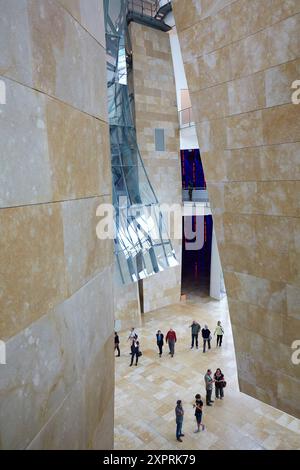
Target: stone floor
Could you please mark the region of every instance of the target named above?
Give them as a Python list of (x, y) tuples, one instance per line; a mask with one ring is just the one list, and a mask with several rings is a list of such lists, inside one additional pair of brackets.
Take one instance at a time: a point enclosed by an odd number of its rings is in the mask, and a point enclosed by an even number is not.
[[(300, 449), (300, 420), (239, 392), (237, 379), (235, 358), (226, 298), (220, 302), (192, 293), (186, 302), (146, 314), (142, 326), (138, 331), (143, 354), (137, 367), (129, 367), (130, 358), (129, 353), (128, 332), (120, 332), (121, 348), (121, 357), (116, 358), (115, 434), (115, 450), (133, 449), (164, 450), (183, 449), (187, 450), (206, 449)], [(195, 434), (195, 420), (192, 406), (194, 395), (199, 392), (203, 397), (205, 393), (203, 377), (208, 367), (214, 371), (217, 367), (221, 368), (227, 381), (224, 401), (216, 400), (213, 407), (204, 406), (203, 421), (206, 426), (206, 431)], [(202, 326), (206, 322), (212, 331), (220, 319), (226, 331), (222, 348), (216, 348), (215, 339), (211, 350), (203, 355), (202, 348), (190, 350), (190, 331), (189, 326), (195, 318)], [(159, 358), (155, 341), (155, 333), (160, 328), (165, 335), (170, 326), (176, 331), (178, 339), (174, 358), (169, 357), (166, 345), (162, 358)], [(177, 399), (182, 399), (185, 411), (183, 444), (175, 440), (175, 425), (174, 410)]]

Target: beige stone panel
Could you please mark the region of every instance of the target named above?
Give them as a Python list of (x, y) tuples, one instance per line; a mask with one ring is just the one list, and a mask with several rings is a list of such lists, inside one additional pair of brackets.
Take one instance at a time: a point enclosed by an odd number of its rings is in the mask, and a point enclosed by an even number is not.
[(224, 117), (228, 114), (228, 106), (227, 89), (226, 85), (222, 84), (223, 85), (217, 85), (200, 91), (196, 93), (191, 94), (191, 100), (193, 104), (193, 114), (196, 122), (206, 121), (219, 118)]
[[(2, 398), (0, 402), (0, 447), (7, 449), (37, 448), (78, 448), (87, 448), (86, 434), (94, 430), (89, 429), (90, 422), (86, 422), (87, 408), (82, 390), (78, 391), (78, 381), (87, 380), (90, 372), (94, 377), (95, 372), (92, 368), (93, 363), (99, 359), (100, 351), (106, 355), (105, 343), (112, 344), (113, 320), (112, 276), (110, 267), (88, 283), (73, 296), (60, 304), (20, 333), (9, 340), (7, 344), (8, 363), (0, 377), (0, 388)], [(106, 358), (108, 362), (113, 352), (113, 347)], [(66, 416), (66, 411), (72, 418), (71, 422)], [(104, 374), (103, 379), (109, 381)], [(100, 362), (97, 368), (100, 372)]]
[(242, 0), (233, 3), (231, 7), (231, 15), (233, 27), (233, 32), (235, 32), (234, 39), (232, 40), (237, 40), (247, 35), (253, 34), (277, 22), (297, 13), (300, 9), (298, 0), (290, 0), (286, 1), (278, 0)]
[(206, 17), (205, 19), (201, 20), (200, 24), (196, 24), (188, 29), (178, 33), (181, 49), (183, 59), (184, 63), (192, 61), (196, 58), (201, 56), (205, 53), (211, 52), (215, 48), (213, 47), (214, 41), (212, 30), (212, 22), (211, 17)]
[(29, 444), (25, 450), (82, 450), (86, 449), (86, 421), (84, 405), (84, 396), (80, 382), (77, 382), (74, 387), (65, 398), (60, 407), (56, 410), (54, 414), (33, 440)]
[(265, 85), (264, 74), (260, 72), (256, 74), (236, 80), (231, 81), (227, 84), (228, 96), (228, 106), (230, 115), (238, 114), (263, 108), (266, 106), (265, 93)]
[(109, 405), (114, 394), (114, 368), (113, 335), (111, 335), (96, 355), (86, 371), (86, 375), (84, 383), (85, 407), (85, 411), (87, 435), (87, 442), (86, 447), (90, 449), (102, 448), (106, 440), (94, 443), (96, 429), (99, 434), (100, 430), (104, 435), (106, 431), (111, 438), (110, 443), (110, 449), (113, 445), (113, 413), (110, 418), (108, 429), (102, 428), (97, 430), (97, 428), (102, 419), (108, 405)]
[(226, 289), (229, 297), (236, 300), (240, 300), (242, 302), (253, 304), (281, 314), (286, 314), (286, 294), (285, 283), (260, 278), (242, 273), (237, 273), (228, 271), (224, 271)]
[(190, 27), (197, 22), (202, 18), (203, 10), (203, 0), (188, 0), (188, 2), (180, 0), (173, 0), (172, 4), (176, 21), (176, 27), (179, 32)]
[(81, 22), (80, 7), (80, 0), (58, 0), (59, 3), (80, 23)]
[(291, 88), (292, 83), (300, 76), (300, 59), (293, 61), (285, 63), (276, 67), (273, 67), (265, 71), (266, 104), (267, 107), (270, 107), (290, 103), (291, 101), (291, 95), (293, 91)]
[(299, 394), (299, 383), (300, 381), (290, 376), (286, 375), (280, 375), (278, 382), (278, 406), (282, 409), (287, 410), (285, 411), (292, 414), (292, 415), (300, 417)]
[(94, 433), (92, 445), (94, 450), (109, 450), (114, 448), (114, 422), (112, 422), (114, 415), (114, 396), (112, 396), (108, 402), (107, 402), (100, 421)]
[(0, 43), (6, 47), (1, 47), (0, 60), (0, 74), (8, 77), (12, 77), (19, 82), (32, 86), (32, 71), (30, 66), (31, 62), (31, 45), (27, 12), (27, 0), (0, 0), (0, 7), (1, 14), (0, 19)]
[(122, 330), (129, 329), (133, 327), (138, 327), (141, 323), (141, 317), (139, 304), (138, 291), (138, 287), (137, 282), (126, 286), (121, 285), (115, 286), (114, 305), (115, 319), (120, 321)]
[(270, 180), (274, 181), (289, 180), (300, 180), (300, 142), (292, 143), (280, 144), (269, 146), (265, 146), (260, 149), (252, 149), (259, 154), (259, 167), (258, 171), (259, 173), (257, 179), (266, 181)]
[(211, 17), (212, 23), (211, 29), (211, 33), (213, 40), (212, 48), (208, 51), (210, 52), (214, 50), (222, 48), (232, 42), (233, 38), (231, 15), (231, 11), (230, 7), (228, 8), (224, 8), (220, 11), (216, 13)]
[(268, 43), (269, 47), (269, 60), (270, 66), (274, 66), (283, 63), (299, 58), (300, 48), (300, 39), (299, 35), (300, 23), (300, 14), (297, 14), (275, 24), (266, 30), (269, 39)]
[(221, 253), (222, 269), (229, 271), (233, 271), (241, 273), (245, 273), (255, 275), (257, 274), (256, 261), (256, 255), (255, 248), (249, 246), (245, 246), (241, 244), (227, 242), (224, 244), (218, 242), (218, 247)]
[[(291, 346), (292, 346), (292, 343), (296, 340), (300, 340), (300, 320), (294, 317), (289, 316), (285, 316), (283, 320), (283, 333), (282, 337), (281, 342), (290, 348), (290, 357), (294, 351)], [(297, 348), (299, 347), (298, 345)]]
[(255, 218), (251, 215), (246, 215), (240, 214), (236, 212), (226, 212), (223, 216), (224, 229), (225, 243), (234, 243), (246, 245), (254, 247), (256, 243), (256, 231)]
[(293, 231), (287, 229), (289, 222), (285, 217), (260, 216), (256, 216), (253, 218), (255, 221), (255, 228), (257, 243), (256, 249), (257, 251), (257, 270), (258, 276), (277, 281), (291, 282), (292, 278), (292, 274), (289, 259), (289, 253), (294, 251)]
[(214, 16), (216, 15), (224, 9), (224, 11), (227, 11), (227, 6), (228, 6), (236, 0), (202, 0), (202, 15), (203, 17), (210, 16)]
[(64, 237), (64, 249), (66, 261), (66, 266), (68, 290), (68, 295), (72, 294), (98, 273), (108, 266), (112, 264), (113, 249), (112, 240), (108, 239), (102, 240), (98, 239), (96, 232), (96, 228), (100, 218), (96, 216), (97, 207), (101, 204), (105, 204), (110, 202), (110, 198), (88, 198), (79, 200), (62, 202), (62, 206)]
[(292, 285), (287, 285), (286, 287), (287, 299), (287, 310), (288, 316), (294, 317), (299, 320), (300, 320), (300, 287)]
[[(28, 13), (32, 50), (32, 59), (30, 63), (32, 70), (34, 88), (70, 104), (79, 109), (107, 121), (107, 94), (103, 92), (106, 88), (105, 49), (70, 16), (66, 10), (52, 0), (37, 3), (33, 0), (28, 0)], [(101, 24), (101, 17), (98, 22)]]
[(287, 142), (295, 142), (299, 141), (300, 129), (300, 110), (299, 106), (292, 104), (285, 104), (287, 105), (277, 106), (272, 108), (266, 109), (262, 111), (263, 131), (264, 140), (266, 144), (279, 144)]
[(229, 51), (229, 47), (225, 47), (216, 51), (206, 54), (199, 58), (185, 64), (185, 70), (190, 92), (193, 92), (213, 86), (230, 80), (231, 76)]
[(223, 150), (227, 148), (227, 140), (225, 120), (223, 119), (217, 119), (210, 121), (203, 121), (196, 124), (196, 128), (198, 139), (199, 145), (202, 152), (214, 151), (219, 150)]
[(105, 33), (104, 22), (103, 1), (99, 0), (89, 0), (88, 2), (85, 0), (58, 0), (61, 5), (93, 36), (105, 49)]
[(257, 146), (264, 144), (262, 117), (262, 111), (253, 111), (245, 114), (234, 116), (226, 118), (227, 138), (227, 145), (229, 149)]
[(181, 293), (181, 264), (179, 266), (168, 268), (163, 271), (143, 280), (144, 298), (144, 310), (145, 314), (153, 310), (177, 303), (179, 302)]
[(1, 233), (0, 238), (1, 242), (0, 259), (1, 270), (0, 325), (2, 339), (7, 339), (26, 327), (66, 297), (65, 264), (63, 246), (63, 230), (60, 204), (50, 204), (4, 209), (0, 211), (1, 222), (0, 227)]
[(110, 161), (108, 128), (107, 124), (58, 101), (48, 98), (46, 109), (49, 155), (52, 168), (53, 194), (55, 200), (62, 200), (110, 194), (111, 190), (110, 177)]
[(254, 384), (252, 384), (248, 382), (243, 378), (239, 376), (239, 381), (240, 391), (248, 395), (255, 397), (259, 400), (265, 403), (272, 404), (272, 406), (276, 407), (277, 405), (277, 400), (273, 393), (269, 392), (264, 388), (261, 388)]
[[(299, 365), (293, 363), (292, 359), (292, 355), (295, 351), (295, 349), (291, 348), (292, 343), (295, 339), (299, 339), (299, 334), (297, 335), (298, 330), (299, 332), (299, 324), (298, 329), (293, 332), (292, 339), (291, 343), (283, 344), (281, 342), (279, 346), (280, 350), (280, 358), (279, 362), (278, 367), (281, 373), (283, 373), (300, 381), (300, 370)], [(282, 336), (285, 337), (285, 335)]]
[(220, 151), (208, 152), (202, 152), (201, 157), (202, 163), (205, 169), (205, 175), (206, 181), (216, 182), (223, 181), (227, 181), (226, 160), (227, 160), (228, 152), (219, 150)]
[(289, 226), (292, 231), (293, 235), (293, 249), (289, 253), (289, 260), (291, 268), (293, 279), (293, 283), (298, 286), (300, 286), (300, 217), (291, 219)]
[(279, 186), (278, 182), (267, 181), (265, 182), (257, 182), (257, 206), (256, 212), (265, 214), (274, 215), (291, 216), (289, 217), (299, 216), (300, 211), (298, 193), (300, 185), (300, 181), (282, 181)]
[(262, 30), (237, 42), (235, 42), (230, 45), (230, 58), (232, 78), (238, 78), (252, 74), (270, 67), (270, 56), (269, 52), (270, 48), (270, 42), (272, 39), (268, 34), (268, 30)]
[(225, 183), (224, 188), (224, 196), (225, 210), (229, 212), (235, 213), (251, 214), (257, 212), (257, 182), (231, 182), (229, 183)]
[(52, 190), (45, 118), (45, 96), (37, 92), (4, 78), (6, 89), (6, 106), (1, 106), (0, 115), (0, 139), (1, 143), (0, 152), (1, 169), (0, 176), (0, 207), (6, 207), (52, 201)]
[(260, 156), (262, 152), (261, 148), (249, 148), (243, 148), (231, 150), (224, 152), (225, 158), (226, 172), (228, 181), (234, 181), (238, 182), (245, 181), (250, 182), (259, 179), (259, 172)]
[(207, 185), (208, 195), (209, 193), (209, 198), (212, 209), (213, 216), (217, 215), (218, 214), (222, 214), (224, 211), (224, 184), (222, 183), (215, 183), (209, 182)]
[(282, 338), (283, 330), (283, 324), (284, 316), (270, 310), (259, 307), (238, 301), (231, 298), (229, 299), (230, 315), (231, 321), (237, 326), (255, 332), (259, 331), (261, 335), (270, 339), (277, 338), (278, 342)]

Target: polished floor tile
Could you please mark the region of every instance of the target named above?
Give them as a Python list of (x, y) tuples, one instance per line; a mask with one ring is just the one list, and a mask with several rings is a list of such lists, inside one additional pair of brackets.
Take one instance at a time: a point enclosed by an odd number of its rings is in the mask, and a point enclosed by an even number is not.
[[(121, 343), (121, 357), (116, 359), (115, 420), (115, 449), (120, 450), (128, 449), (167, 450), (183, 449), (187, 450), (206, 449), (300, 449), (300, 420), (239, 392), (233, 343), (226, 298), (220, 302), (194, 294), (189, 295), (187, 301), (143, 315), (142, 327), (138, 331), (142, 353), (138, 366), (129, 367), (130, 361), (128, 335), (128, 331), (121, 331), (119, 335)], [(213, 407), (204, 406), (203, 421), (206, 427), (205, 431), (195, 434), (195, 420), (192, 404), (196, 392), (205, 397), (204, 375), (209, 367), (214, 371), (217, 367), (221, 367), (227, 382), (224, 400), (216, 400)], [(203, 326), (206, 322), (213, 333), (218, 320), (222, 321), (225, 331), (222, 348), (216, 348), (215, 337), (212, 342), (212, 349), (203, 354), (200, 341), (198, 350), (190, 348), (190, 323), (195, 319)], [(171, 326), (176, 332), (178, 339), (173, 359), (168, 354), (168, 347), (164, 347), (163, 357), (159, 358), (155, 339), (156, 330), (161, 329), (164, 335)], [(174, 410), (177, 399), (181, 399), (185, 410), (183, 443), (177, 442), (175, 436), (175, 417)]]

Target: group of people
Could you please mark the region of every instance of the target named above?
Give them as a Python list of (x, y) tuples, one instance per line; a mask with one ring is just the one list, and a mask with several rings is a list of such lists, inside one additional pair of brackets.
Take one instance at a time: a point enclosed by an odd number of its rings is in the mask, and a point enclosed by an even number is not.
[[(212, 336), (210, 331), (207, 325), (203, 326), (202, 331), (199, 323), (194, 320), (190, 326), (191, 330), (191, 350), (195, 346), (198, 350), (198, 339), (200, 331), (201, 331), (203, 342), (203, 353), (207, 352), (206, 351), (206, 346), (211, 350), (211, 344)], [(175, 344), (177, 340), (176, 333), (171, 327), (167, 334), (165, 340), (169, 347), (169, 353), (173, 358), (175, 351)], [(218, 321), (213, 335), (217, 335), (217, 339), (216, 346), (221, 348), (224, 331), (221, 321)], [(156, 335), (158, 350), (159, 348), (159, 357), (161, 357), (163, 352), (164, 336), (160, 329), (158, 330)]]
[[(191, 350), (195, 346), (198, 350), (198, 339), (200, 331), (201, 331), (203, 342), (203, 353), (206, 353), (206, 346), (211, 349), (212, 334), (207, 325), (203, 326), (202, 331), (199, 323), (194, 320), (190, 326), (191, 330)], [(159, 352), (159, 357), (162, 357), (164, 342), (168, 343), (169, 350), (169, 354), (172, 358), (175, 353), (175, 345), (177, 341), (176, 333), (171, 327), (165, 337), (161, 330), (158, 330), (156, 334), (156, 341)], [(138, 335), (134, 327), (131, 330), (128, 339), (130, 341), (131, 355), (132, 360), (130, 366), (133, 365), (134, 358), (136, 358), (135, 366), (138, 364), (138, 358), (142, 355), (140, 349), (140, 344), (138, 340)], [(224, 331), (221, 321), (218, 321), (214, 333), (217, 337), (216, 346), (221, 348)], [(117, 350), (117, 357), (120, 357), (120, 340), (117, 332), (115, 332), (114, 343), (115, 350)]]
[[(223, 400), (224, 396), (224, 390), (226, 383), (224, 375), (219, 367), (212, 377), (212, 372), (209, 368), (204, 377), (205, 382), (206, 394), (206, 405), (211, 407), (214, 402), (212, 399), (213, 386), (215, 386), (215, 398)], [(182, 442), (181, 438), (185, 436), (184, 435), (182, 429), (183, 428), (184, 412), (182, 400), (177, 400), (175, 409), (176, 423), (176, 437), (177, 441)], [(203, 407), (203, 402), (200, 394), (196, 394), (194, 402), (193, 407), (195, 411), (195, 415), (197, 427), (195, 433), (200, 432), (200, 428), (205, 429), (205, 425), (202, 423)]]
[[(212, 399), (213, 390), (215, 387), (215, 398), (222, 400), (224, 397), (224, 390), (226, 383), (224, 375), (219, 367), (213, 375), (209, 368), (204, 377), (206, 393), (206, 406), (212, 406), (214, 402)], [(191, 349), (199, 347), (199, 335), (201, 331), (203, 342), (203, 353), (206, 353), (206, 345), (210, 350), (212, 337), (211, 332), (206, 324), (201, 330), (201, 325), (194, 320), (190, 326), (191, 330)], [(175, 345), (177, 341), (176, 333), (171, 327), (165, 337), (161, 330), (158, 330), (156, 334), (156, 342), (160, 357), (162, 356), (164, 343), (167, 342), (169, 349), (169, 354), (172, 358), (175, 353)], [(139, 358), (143, 354), (140, 350), (140, 344), (138, 338), (138, 332), (132, 327), (127, 340), (130, 342), (130, 350), (131, 360), (129, 366), (136, 365), (137, 367)], [(180, 443), (184, 435), (182, 431), (184, 416), (184, 412), (182, 400), (177, 400), (175, 411), (176, 421), (176, 438)], [(205, 429), (203, 422), (202, 424), (203, 404), (200, 394), (196, 394), (193, 406), (195, 413), (197, 427), (195, 432), (200, 432), (200, 428)], [(216, 347), (221, 347), (224, 333), (224, 330), (220, 320), (218, 321), (214, 333), (216, 336)], [(120, 357), (120, 340), (117, 332), (115, 332), (114, 344), (117, 351), (117, 357)]]

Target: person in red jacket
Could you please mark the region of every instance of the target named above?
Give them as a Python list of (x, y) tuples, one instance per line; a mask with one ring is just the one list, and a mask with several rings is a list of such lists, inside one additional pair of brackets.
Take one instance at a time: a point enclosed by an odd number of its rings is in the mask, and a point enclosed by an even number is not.
[(174, 356), (175, 348), (175, 344), (177, 340), (176, 334), (174, 330), (171, 327), (166, 336), (166, 342), (168, 343), (170, 352), (169, 353), (171, 356), (172, 357)]

